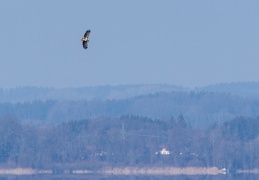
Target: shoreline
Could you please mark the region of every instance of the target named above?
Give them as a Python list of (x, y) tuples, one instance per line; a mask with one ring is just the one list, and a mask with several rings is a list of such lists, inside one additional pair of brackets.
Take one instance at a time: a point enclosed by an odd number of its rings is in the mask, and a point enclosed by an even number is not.
[(29, 168), (8, 168), (4, 169), (0, 169), (0, 175), (28, 175), (43, 174), (53, 174), (53, 171), (51, 170), (41, 170)]
[(254, 168), (256, 169), (246, 170), (237, 170), (237, 173), (246, 173), (249, 174), (247, 173), (252, 174), (259, 174), (259, 168)]
[(144, 167), (140, 168), (134, 167), (126, 167), (122, 168), (106, 168), (100, 172), (103, 174), (114, 175), (211, 175), (226, 174), (226, 170), (224, 169), (219, 169), (216, 167), (188, 167), (184, 168), (172, 167)]
[[(109, 167), (105, 168), (95, 171), (88, 170), (86, 169), (68, 170), (64, 170), (58, 173), (61, 174), (93, 174), (114, 175), (167, 175), (213, 175), (226, 174), (226, 169), (220, 169), (216, 167), (188, 167), (184, 168), (172, 167), (135, 167), (132, 166), (128, 167)], [(47, 175), (56, 174), (54, 170), (43, 170), (28, 168), (8, 168), (4, 169), (0, 169), (0, 175), (31, 175), (40, 174), (44, 175), (45, 174)]]
[[(67, 175), (71, 174), (77, 175), (90, 174), (113, 175), (117, 176), (122, 175), (126, 176), (135, 175), (191, 175), (221, 175), (228, 174), (228, 171), (224, 168), (221, 169), (216, 167), (187, 167), (183, 168), (175, 167), (139, 167), (129, 166), (127, 167), (109, 167), (103, 168), (99, 170), (94, 171), (86, 169), (77, 169), (73, 170), (65, 169), (57, 172), (54, 170), (35, 169), (29, 168), (0, 168), (0, 175), (18, 175), (16, 176), (23, 175), (46, 175), (63, 174), (67, 174)], [(254, 168), (256, 169), (244, 170), (239, 169), (235, 171), (238, 174), (259, 174), (259, 168)]]

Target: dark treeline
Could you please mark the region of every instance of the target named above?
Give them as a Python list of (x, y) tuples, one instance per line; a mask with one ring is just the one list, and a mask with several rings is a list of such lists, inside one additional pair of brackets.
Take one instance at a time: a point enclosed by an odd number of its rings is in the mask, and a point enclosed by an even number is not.
[(36, 122), (37, 121), (50, 124), (56, 124), (62, 122), (70, 121), (72, 119), (86, 119), (101, 116), (116, 118), (126, 114), (137, 116), (142, 116), (149, 117), (153, 119), (169, 119), (173, 116), (176, 117), (180, 114), (184, 115), (186, 121), (194, 127), (207, 127), (214, 123), (221, 123), (238, 116), (255, 117), (259, 116), (259, 100), (247, 98), (243, 98), (224, 93), (200, 92), (161, 92), (159, 93), (139, 96), (132, 98), (117, 100), (100, 100), (96, 99), (87, 101), (86, 100), (68, 101), (47, 100), (47, 101), (36, 100), (31, 102), (15, 103), (0, 103), (0, 116), (5, 116), (9, 115), (17, 117), (18, 119)]
[(181, 115), (178, 117), (173, 117), (165, 121), (152, 119), (140, 116), (122, 116), (119, 118), (97, 118), (77, 120), (66, 122), (53, 126), (33, 126), (11, 117), (0, 117), (0, 167), (7, 167), (55, 168), (88, 168), (94, 169), (106, 166), (168, 166), (185, 167), (189, 166), (200, 167), (207, 167), (214, 166), (231, 170), (242, 169), (251, 169), (259, 167), (259, 118), (252, 118), (238, 117), (221, 124), (216, 124), (205, 129), (194, 128), (185, 121), (184, 117)]

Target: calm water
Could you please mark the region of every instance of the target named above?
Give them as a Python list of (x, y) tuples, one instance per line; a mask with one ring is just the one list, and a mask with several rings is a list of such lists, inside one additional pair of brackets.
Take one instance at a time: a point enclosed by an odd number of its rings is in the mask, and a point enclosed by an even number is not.
[(229, 180), (258, 180), (259, 178), (259, 174), (240, 174), (236, 175), (217, 175), (213, 176), (209, 175), (201, 176), (187, 176), (183, 175), (179, 176), (113, 176), (93, 175), (42, 175), (22, 176), (0, 176), (0, 180), (46, 180), (44, 179), (51, 180), (83, 180), (87, 179), (92, 180), (220, 180), (224, 179)]

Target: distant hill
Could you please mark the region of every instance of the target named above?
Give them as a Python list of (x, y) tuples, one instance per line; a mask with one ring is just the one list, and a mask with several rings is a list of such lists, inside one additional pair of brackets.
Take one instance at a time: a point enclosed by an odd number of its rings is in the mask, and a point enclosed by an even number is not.
[(243, 97), (258, 98), (259, 98), (259, 82), (234, 82), (230, 83), (222, 83), (210, 85), (202, 87), (195, 88), (194, 90), (198, 92), (201, 91), (214, 92), (229, 93), (234, 95), (238, 95)]
[(13, 116), (23, 120), (48, 123), (56, 123), (74, 120), (104, 116), (107, 117), (119, 117), (125, 115), (130, 115), (139, 116), (162, 120), (166, 121), (181, 115), (185, 118), (186, 122), (197, 127), (204, 127), (216, 123), (220, 123), (229, 120), (238, 116), (255, 117), (259, 117), (259, 83), (251, 82), (249, 83), (225, 83), (192, 89), (170, 85), (127, 85), (88, 87), (60, 89), (51, 88), (23, 87), (12, 89), (0, 89), (0, 116)]
[(50, 123), (58, 123), (73, 120), (92, 118), (103, 116), (104, 117), (119, 117), (125, 115), (130, 115), (146, 117), (166, 121), (179, 116), (182, 114), (186, 122), (196, 127), (206, 127), (215, 123), (221, 123), (239, 116), (251, 117), (255, 117), (259, 116), (259, 100), (235, 96), (225, 93), (201, 92), (161, 92), (159, 93), (144, 95), (126, 99), (102, 100), (95, 99), (91, 100), (80, 100), (76, 101), (72, 100), (62, 101), (53, 100), (43, 101), (36, 101), (20, 103), (0, 103), (0, 116), (4, 116), (8, 115), (16, 117), (22, 120), (34, 121)]
[(61, 101), (68, 100), (88, 100), (97, 99), (101, 100), (116, 99), (124, 99), (131, 98), (136, 96), (150, 94), (160, 92), (185, 91), (189, 88), (179, 87), (174, 85), (158, 84), (140, 84), (138, 85), (118, 85), (114, 86), (108, 85), (92, 87), (67, 88), (57, 88), (35, 87), (20, 87), (8, 89), (0, 88), (0, 102), (11, 102), (15, 103), (20, 102), (25, 102), (37, 100), (43, 100), (41, 101), (50, 100), (57, 100)]
[(49, 100), (56, 100), (60, 101), (71, 100), (77, 101), (78, 100), (91, 100), (96, 99), (100, 100), (125, 99), (134, 97), (144, 95), (152, 94), (162, 92), (212, 92), (229, 93), (233, 95), (237, 95), (242, 97), (257, 98), (259, 99), (259, 82), (235, 82), (231, 83), (223, 83), (194, 88), (190, 88), (179, 86), (164, 84), (147, 84), (125, 85), (107, 85), (90, 87), (68, 88), (60, 88), (38, 87), (32, 87), (28, 86), (24, 87), (10, 88), (11, 89), (0, 88), (0, 102), (10, 102), (14, 103), (21, 102), (28, 102), (38, 100), (44, 101)]

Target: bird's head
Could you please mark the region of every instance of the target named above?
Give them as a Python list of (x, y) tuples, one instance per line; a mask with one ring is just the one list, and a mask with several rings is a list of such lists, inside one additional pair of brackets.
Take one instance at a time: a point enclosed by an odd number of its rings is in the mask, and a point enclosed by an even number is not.
[(80, 41), (84, 42), (83, 41), (89, 42), (88, 38), (84, 37), (80, 39), (82, 40)]

